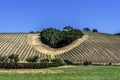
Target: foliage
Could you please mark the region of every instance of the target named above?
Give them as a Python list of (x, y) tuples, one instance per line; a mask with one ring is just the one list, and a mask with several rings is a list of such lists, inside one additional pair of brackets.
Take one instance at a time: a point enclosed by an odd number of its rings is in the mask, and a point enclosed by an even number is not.
[(30, 33), (34, 33), (34, 31), (30, 31)]
[(115, 33), (117, 34), (113, 34), (116, 35), (120, 35), (120, 33)]
[(65, 26), (63, 30), (66, 31), (70, 31), (74, 29), (70, 26)]
[(61, 59), (57, 58), (51, 60), (55, 66), (63, 65), (63, 61)]
[(40, 62), (43, 63), (48, 63), (49, 61), (49, 59), (41, 59)]
[(92, 31), (87, 27), (82, 29), (84, 30), (82, 31), (86, 31), (84, 32), (88, 31)]
[(37, 62), (39, 58), (38, 56), (32, 56), (30, 57), (29, 57), (25, 60), (28, 62)]
[(85, 61), (84, 64), (84, 66), (87, 66), (93, 64), (89, 61)]
[(46, 44), (51, 46), (52, 47), (57, 47), (57, 45), (60, 40), (60, 34), (61, 34), (60, 30), (52, 28), (46, 28), (48, 29), (44, 29), (41, 33), (41, 38), (42, 42)]
[(0, 55), (0, 62), (5, 62), (3, 61), (7, 58), (5, 57), (1, 57)]
[(0, 69), (39, 69), (43, 68), (54, 67), (63, 65), (64, 64), (60, 64), (56, 63), (57, 64), (53, 63), (38, 63), (34, 62), (36, 63), (0, 63)]
[(71, 43), (75, 40), (82, 37), (83, 35), (83, 33), (78, 29), (74, 29), (70, 26), (65, 26), (67, 27), (64, 27), (63, 31), (57, 30), (59, 29), (49, 28), (45, 29), (40, 33), (42, 42), (50, 46), (50, 47), (57, 48), (63, 47)]
[(74, 63), (68, 60), (64, 60), (65, 63), (69, 65), (72, 65)]
[(112, 64), (110, 61), (109, 63), (110, 67)]
[(98, 30), (97, 29), (93, 29), (92, 32), (98, 32)]
[(36, 33), (40, 33), (40, 31), (36, 31)]
[(12, 55), (8, 56), (8, 62), (10, 62), (15, 63), (19, 61), (18, 55), (16, 54), (10, 54)]

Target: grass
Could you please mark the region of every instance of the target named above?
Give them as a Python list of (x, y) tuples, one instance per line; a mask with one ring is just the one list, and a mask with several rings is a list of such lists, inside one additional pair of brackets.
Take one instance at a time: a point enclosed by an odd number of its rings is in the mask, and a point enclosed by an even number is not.
[(54, 71), (58, 70), (63, 70), (63, 72), (57, 73), (0, 73), (0, 80), (120, 80), (120, 67), (118, 66), (77, 66), (75, 67), (68, 67), (64, 68), (64, 67), (55, 68), (51, 68), (49, 69)]

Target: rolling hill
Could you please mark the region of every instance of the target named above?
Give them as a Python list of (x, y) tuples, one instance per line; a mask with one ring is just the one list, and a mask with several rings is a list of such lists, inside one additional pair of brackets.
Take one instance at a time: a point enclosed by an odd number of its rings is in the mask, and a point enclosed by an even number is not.
[(50, 59), (56, 57), (56, 58), (60, 58), (63, 60), (68, 60), (76, 63), (76, 62), (80, 63), (79, 62), (91, 61), (93, 63), (110, 63), (108, 62), (116, 63), (120, 63), (120, 36), (116, 35), (107, 34), (103, 33), (89, 32), (84, 32), (85, 35), (82, 38), (78, 39), (69, 45), (62, 48), (54, 49), (42, 43), (39, 38), (39, 34), (20, 33), (0, 33), (0, 55), (3, 56), (10, 56), (8, 55), (15, 53), (13, 54), (18, 54), (20, 59), (20, 62), (25, 62), (26, 58), (30, 56), (38, 55), (41, 58), (48, 58)]

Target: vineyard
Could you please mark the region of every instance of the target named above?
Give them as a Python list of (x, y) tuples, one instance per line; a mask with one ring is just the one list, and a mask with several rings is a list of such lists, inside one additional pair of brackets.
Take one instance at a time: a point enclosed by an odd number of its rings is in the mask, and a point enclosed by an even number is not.
[(54, 49), (46, 45), (39, 41), (39, 34), (20, 33), (0, 33), (0, 56), (8, 56), (11, 54), (15, 54), (19, 55), (20, 61), (20, 62), (24, 62), (27, 58), (31, 56), (38, 55), (41, 59), (44, 58), (49, 58), (47, 59), (56, 58), (54, 57), (59, 58), (63, 60), (68, 60), (76, 63), (76, 62), (80, 63), (79, 62), (91, 61), (93, 63), (110, 63), (108, 62), (116, 63), (120, 63), (120, 36), (116, 35), (105, 34), (101, 33), (91, 32), (87, 32), (83, 33), (85, 34), (82, 38), (78, 39), (69, 45), (62, 48)]
[(57, 55), (55, 56), (58, 57), (59, 57), (63, 59), (67, 59), (71, 61), (78, 62), (91, 61), (93, 63), (106, 63), (110, 62), (115, 63), (120, 63), (120, 36), (115, 36), (107, 34), (97, 33), (89, 33), (91, 32), (85, 34), (89, 35), (88, 36), (88, 38), (83, 42), (77, 46), (75, 47), (71, 50), (63, 54)]
[(20, 62), (23, 61), (25, 61), (27, 57), (37, 55), (41, 58), (46, 58), (50, 55), (46, 55), (41, 53), (36, 50), (31, 46), (28, 44), (26, 40), (29, 34), (27, 33), (8, 33), (10, 34), (6, 33), (2, 34), (1, 32), (0, 37), (0, 54), (1, 56), (5, 56), (5, 57), (10, 55), (11, 54), (15, 54), (19, 55)]

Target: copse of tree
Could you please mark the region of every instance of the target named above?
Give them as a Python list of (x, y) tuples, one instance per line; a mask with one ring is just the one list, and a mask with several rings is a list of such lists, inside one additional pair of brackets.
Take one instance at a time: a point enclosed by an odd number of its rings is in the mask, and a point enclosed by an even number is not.
[(61, 35), (60, 37), (61, 31), (60, 30), (52, 28), (46, 28), (48, 29), (44, 29), (41, 33), (40, 36), (41, 34), (41, 38), (42, 42), (54, 48), (57, 47), (58, 42), (61, 40)]
[(71, 43), (75, 40), (82, 37), (83, 36), (83, 32), (82, 34), (81, 30), (77, 29), (73, 29), (71, 26), (67, 26), (65, 27), (64, 27), (63, 31), (61, 31), (58, 29), (53, 28), (49, 28), (42, 30), (41, 34), (40, 32), (41, 40), (42, 42), (53, 48), (58, 48), (63, 47)]

